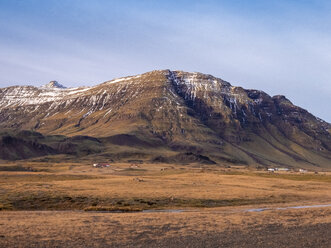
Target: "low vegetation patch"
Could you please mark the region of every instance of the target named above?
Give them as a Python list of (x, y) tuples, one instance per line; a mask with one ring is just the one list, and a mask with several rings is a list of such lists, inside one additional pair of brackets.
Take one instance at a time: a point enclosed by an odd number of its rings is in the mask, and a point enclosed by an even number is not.
[(84, 211), (94, 211), (117, 212), (137, 212), (145, 210), (143, 209), (145, 208), (130, 206), (92, 206), (85, 208)]
[(0, 203), (0, 211), (7, 210), (13, 210), (13, 208), (11, 204), (7, 203)]
[(78, 180), (97, 179), (103, 177), (97, 176), (83, 175), (55, 174), (30, 174), (24, 173), (26, 174), (1, 174), (0, 177), (0, 181), (7, 182), (12, 181), (19, 182), (23, 181), (30, 182), (44, 182), (57, 181)]
[(30, 167), (25, 167), (18, 165), (14, 165), (16, 166), (0, 166), (0, 171), (15, 171), (34, 172), (37, 170)]
[[(163, 209), (186, 208), (194, 207), (197, 208), (205, 208), (229, 206), (238, 206), (254, 204), (281, 203), (290, 200), (291, 196), (281, 197), (242, 199), (238, 198), (230, 199), (205, 199), (183, 198), (120, 198), (106, 198), (87, 196), (73, 196), (59, 195), (41, 192), (39, 194), (26, 192), (25, 194), (10, 195), (0, 197), (0, 210), (74, 210), (97, 211), (113, 211), (124, 212), (139, 211), (153, 209)], [(297, 199), (294, 195), (292, 200)]]

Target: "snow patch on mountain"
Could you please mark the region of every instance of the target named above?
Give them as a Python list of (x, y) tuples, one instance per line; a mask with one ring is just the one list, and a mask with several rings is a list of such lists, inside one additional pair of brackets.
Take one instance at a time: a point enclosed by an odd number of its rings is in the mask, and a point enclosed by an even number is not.
[(1, 97), (0, 105), (0, 109), (17, 106), (24, 106), (28, 105), (41, 104), (54, 101), (57, 102), (61, 100), (65, 100), (83, 95), (87, 91), (91, 89), (90, 87), (70, 88), (47, 87), (45, 86), (39, 87), (39, 88), (31, 86), (14, 86), (11, 87), (0, 89), (0, 99)]
[(138, 75), (136, 76), (126, 77), (110, 80), (112, 81), (108, 81), (105, 83), (109, 84), (113, 84), (118, 82), (127, 81), (134, 79), (140, 78), (141, 76), (142, 75)]

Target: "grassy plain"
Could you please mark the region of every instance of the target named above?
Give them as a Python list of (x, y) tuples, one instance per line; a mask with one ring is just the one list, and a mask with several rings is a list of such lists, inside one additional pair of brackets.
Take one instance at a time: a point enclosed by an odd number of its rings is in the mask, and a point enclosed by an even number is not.
[(263, 247), (274, 248), (308, 247), (329, 248), (331, 241), (331, 208), (298, 209), (282, 210), (273, 210), (261, 212), (246, 212), (243, 207), (225, 207), (195, 210), (179, 213), (117, 213), (70, 211), (0, 211), (0, 247), (131, 247), (232, 247), (249, 248)]
[[(331, 172), (308, 173), (288, 172), (269, 173), (265, 171), (258, 171), (239, 166), (230, 168), (222, 166), (193, 164), (189, 165), (149, 164), (113, 164), (108, 168), (94, 168), (89, 164), (74, 163), (4, 162), (0, 165), (0, 230), (0, 247), (331, 247), (331, 207), (304, 209), (275, 209), (280, 207), (322, 204), (331, 204)], [(254, 208), (270, 208), (263, 212), (247, 211)], [(147, 212), (161, 209), (175, 212)]]
[(123, 210), (127, 211), (134, 210), (174, 208), (194, 208), (249, 205), (260, 205), (276, 203), (296, 204), (307, 203), (327, 203), (331, 201), (331, 174), (327, 172), (301, 174), (297, 172), (272, 173), (249, 170), (243, 167), (231, 168), (226, 168), (213, 165), (193, 165), (145, 164), (138, 165), (126, 164), (114, 164), (108, 168), (93, 168), (89, 164), (61, 163), (56, 164), (46, 163), (36, 163), (28, 162), (24, 164), (11, 163), (0, 165), (0, 209), (7, 210)]

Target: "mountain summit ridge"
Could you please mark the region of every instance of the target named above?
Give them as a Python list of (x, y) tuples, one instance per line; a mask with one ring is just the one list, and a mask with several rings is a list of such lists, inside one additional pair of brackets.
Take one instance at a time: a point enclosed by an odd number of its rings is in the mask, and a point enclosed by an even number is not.
[(85, 135), (101, 138), (114, 137), (109, 140), (122, 140), (119, 144), (133, 148), (135, 141), (139, 144), (149, 144), (169, 149), (173, 152), (195, 153), (199, 155), (206, 155), (215, 161), (235, 161), (239, 163), (270, 165), (305, 164), (311, 166), (328, 166), (331, 158), (331, 125), (314, 116), (307, 111), (295, 105), (284, 96), (278, 95), (272, 97), (260, 90), (245, 89), (231, 84), (219, 78), (203, 73), (166, 70), (157, 70), (138, 75), (114, 79), (91, 87), (69, 88), (58, 90), (28, 86), (1, 88), (0, 93), (0, 128), (18, 130), (32, 130), (47, 135), (64, 135), (68, 136)]
[(42, 86), (40, 87), (45, 88), (56, 88), (61, 89), (65, 89), (68, 87), (65, 87), (65, 86), (61, 84), (56, 81), (50, 81), (49, 83)]

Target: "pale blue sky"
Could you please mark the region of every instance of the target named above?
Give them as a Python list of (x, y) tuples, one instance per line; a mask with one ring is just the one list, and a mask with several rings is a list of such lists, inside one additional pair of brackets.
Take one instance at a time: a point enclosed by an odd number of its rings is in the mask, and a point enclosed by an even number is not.
[(29, 84), (39, 86), (54, 79), (67, 86), (94, 85), (116, 77), (131, 75), (157, 69), (167, 69), (203, 72), (217, 76), (239, 86), (264, 90), (270, 95), (281, 94), (285, 95), (296, 104), (304, 108), (331, 123), (331, 4), (323, 0), (291, 0), (265, 1), (259, 0), (193, 1), (177, 0), (163, 1), (141, 0), (137, 1), (75, 0), (0, 0), (0, 87)]

